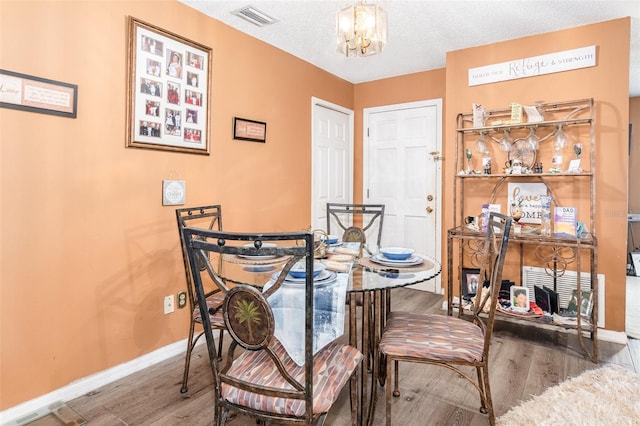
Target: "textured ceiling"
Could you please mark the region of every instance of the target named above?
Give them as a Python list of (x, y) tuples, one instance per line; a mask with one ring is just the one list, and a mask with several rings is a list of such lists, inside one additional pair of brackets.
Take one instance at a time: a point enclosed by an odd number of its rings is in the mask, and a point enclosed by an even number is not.
[[(451, 0), (390, 0), (382, 1), (388, 13), (388, 42), (382, 55), (363, 58), (346, 58), (336, 52), (335, 24), (337, 9), (350, 2), (329, 0), (268, 1), (262, 0), (179, 0), (215, 19), (287, 52), (347, 81), (357, 83), (445, 67), (446, 52), (624, 17), (631, 16), (630, 96), (640, 96), (640, 0), (515, 0), (503, 1), (479, 0), (473, 1)], [(280, 21), (272, 25), (258, 27), (231, 13), (249, 4)], [(556, 51), (553, 46), (548, 46), (548, 54)]]

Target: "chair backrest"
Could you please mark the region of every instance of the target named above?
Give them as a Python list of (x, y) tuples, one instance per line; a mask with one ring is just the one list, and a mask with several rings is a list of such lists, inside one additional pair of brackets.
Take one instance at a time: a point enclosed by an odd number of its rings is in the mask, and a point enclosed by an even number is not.
[(385, 206), (384, 204), (356, 204), (334, 203), (326, 203), (327, 233), (332, 234), (331, 229), (333, 224), (340, 228), (335, 232), (343, 233), (350, 227), (355, 225), (361, 228), (367, 236), (374, 237), (376, 245), (380, 246), (381, 241)]
[[(481, 261), (480, 278), (481, 283), (485, 279), (489, 281), (489, 288), (484, 290), (480, 284), (474, 300), (474, 322), (483, 328), (485, 337), (484, 348), (485, 357), (488, 353), (498, 301), (498, 297), (501, 285), (503, 268), (507, 251), (512, 222), (511, 217), (493, 212), (489, 216), (489, 223), (487, 229), (487, 233), (484, 243)], [(483, 312), (487, 313), (486, 317), (481, 316)]]
[[(203, 316), (203, 326), (212, 370), (216, 386), (216, 401), (220, 401), (222, 384), (252, 393), (305, 401), (305, 419), (313, 418), (313, 332), (314, 320), (313, 313), (314, 291), (313, 271), (314, 265), (314, 235), (310, 232), (250, 234), (242, 233), (232, 233), (196, 228), (183, 228), (182, 233), (186, 245), (198, 305), (202, 311), (207, 309), (205, 290), (203, 284), (203, 272), (199, 271), (197, 265), (204, 264), (206, 273), (226, 294), (222, 307), (226, 326), (232, 339), (228, 349), (225, 365), (220, 368), (209, 317)], [(274, 350), (278, 342), (274, 341), (275, 320), (273, 310), (268, 301), (269, 297), (286, 288), (284, 280), (292, 267), (299, 261), (305, 262), (305, 281), (295, 284), (296, 289), (304, 289), (304, 324), (300, 324), (300, 330), (304, 325), (304, 380), (298, 380), (288, 373), (283, 363)], [(232, 377), (227, 374), (237, 358), (233, 354), (238, 345), (246, 351), (263, 351), (285, 381), (290, 385), (288, 390), (280, 390), (250, 382), (236, 376)], [(265, 291), (256, 290), (256, 274), (231, 261), (249, 256), (270, 256), (288, 258), (280, 274), (276, 274), (271, 271), (265, 275), (269, 285)], [(223, 262), (211, 261), (217, 257), (224, 258)]]
[[(191, 310), (196, 307), (195, 291), (192, 280), (192, 276), (189, 265), (186, 245), (183, 237), (182, 230), (187, 227), (194, 227), (211, 230), (215, 229), (219, 231), (222, 230), (222, 214), (220, 205), (209, 205), (204, 206), (176, 209), (176, 216), (183, 258), (187, 287), (187, 292)], [(219, 290), (214, 288), (207, 293), (210, 294)], [(199, 265), (199, 269), (202, 269), (203, 265)]]

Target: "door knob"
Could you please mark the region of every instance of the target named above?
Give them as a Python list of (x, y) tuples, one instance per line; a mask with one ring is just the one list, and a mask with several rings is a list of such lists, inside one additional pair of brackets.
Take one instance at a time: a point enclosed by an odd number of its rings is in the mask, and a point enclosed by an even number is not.
[(429, 213), (433, 212), (433, 208), (430, 206), (429, 205), (426, 209), (427, 212)]
[(434, 198), (432, 195), (428, 195), (427, 198), (428, 201), (433, 201), (433, 197)]
[(433, 151), (429, 153), (432, 157), (433, 161), (445, 160), (444, 159), (444, 157), (439, 155), (441, 153), (438, 151)]

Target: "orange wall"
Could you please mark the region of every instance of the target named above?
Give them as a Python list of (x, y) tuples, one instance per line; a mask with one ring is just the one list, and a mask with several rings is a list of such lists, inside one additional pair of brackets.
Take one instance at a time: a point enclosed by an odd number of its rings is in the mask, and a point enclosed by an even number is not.
[[(544, 100), (548, 102), (589, 98), (595, 98), (596, 124), (595, 129), (596, 147), (596, 219), (598, 242), (598, 272), (606, 276), (606, 329), (624, 331), (625, 314), (624, 310), (625, 290), (627, 188), (628, 171), (627, 156), (627, 131), (629, 119), (628, 85), (630, 20), (626, 18), (571, 29), (447, 53), (445, 128), (445, 164), (447, 176), (453, 176), (456, 171), (453, 161), (455, 154), (455, 120), (458, 112), (471, 112), (471, 103), (480, 103), (488, 109), (504, 108), (514, 101), (531, 105), (537, 100)], [(468, 86), (468, 69), (476, 67), (582, 47), (597, 45), (597, 66), (583, 69), (472, 87)], [(452, 178), (445, 178), (445, 205), (451, 207), (453, 202)], [(580, 200), (562, 198), (563, 205), (583, 205)], [(445, 214), (445, 229), (451, 226), (452, 214)], [(546, 168), (550, 166), (550, 152), (542, 160)]]
[[(184, 277), (173, 207), (161, 206), (161, 180), (174, 177), (186, 180), (186, 205), (222, 203), (226, 229), (265, 230), (293, 230), (310, 226), (311, 96), (317, 97), (353, 109), (353, 85), (207, 17), (175, 1), (79, 1), (67, 2), (1, 1), (1, 68), (79, 85), (77, 120), (0, 108), (1, 229), (1, 348), (0, 411), (187, 337), (188, 312), (184, 309), (167, 316), (162, 313), (163, 297), (184, 289)], [(211, 156), (124, 148), (125, 122), (127, 16), (133, 16), (213, 48), (211, 115)], [(231, 140), (233, 115), (267, 122), (267, 144)]]

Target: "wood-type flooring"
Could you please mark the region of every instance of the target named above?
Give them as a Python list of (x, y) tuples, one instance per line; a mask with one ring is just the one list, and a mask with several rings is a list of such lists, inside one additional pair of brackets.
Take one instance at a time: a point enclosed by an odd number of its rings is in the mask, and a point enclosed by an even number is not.
[[(635, 372), (640, 372), (640, 342), (630, 338), (628, 346), (599, 341), (599, 365), (594, 364), (583, 355), (575, 333), (567, 333), (558, 328), (550, 330), (506, 321), (497, 321), (491, 352), (490, 374), (492, 394), (497, 417), (521, 402), (541, 393), (546, 389), (582, 372), (609, 363), (617, 364)], [(180, 390), (184, 361), (183, 355), (173, 357), (66, 403), (95, 426), (134, 425), (212, 425), (214, 416), (212, 377), (208, 364), (206, 345), (201, 344), (193, 352), (188, 392), (181, 395)], [(433, 425), (488, 425), (487, 417), (479, 413), (479, 396), (472, 386), (447, 369), (418, 364), (400, 363), (400, 397), (393, 400), (392, 415), (394, 425), (412, 426)], [(393, 293), (393, 309), (444, 314), (442, 308), (442, 296), (410, 289), (396, 289)], [(326, 425), (337, 426), (350, 425), (350, 407), (347, 385), (327, 417)], [(384, 389), (379, 386), (374, 425), (383, 425), (385, 413)], [(234, 416), (227, 424), (231, 426), (244, 426), (255, 425), (255, 420), (242, 416)]]

